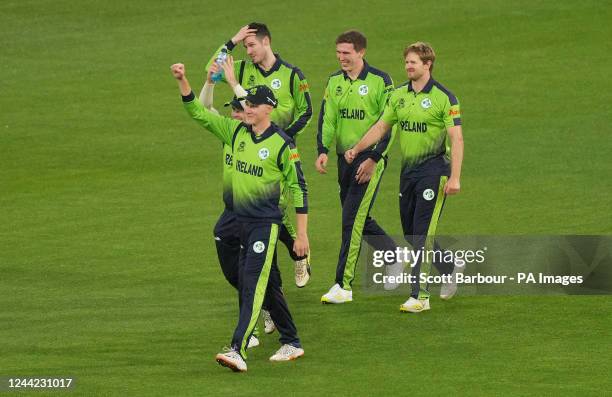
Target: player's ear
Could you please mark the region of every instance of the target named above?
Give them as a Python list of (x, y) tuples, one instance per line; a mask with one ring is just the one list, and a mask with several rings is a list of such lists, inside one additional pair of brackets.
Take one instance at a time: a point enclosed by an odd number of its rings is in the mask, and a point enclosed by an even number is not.
[(366, 49), (364, 48), (359, 51), (358, 52), (358, 53), (361, 58), (365, 57), (366, 51)]
[(268, 36), (264, 36), (262, 40), (262, 44), (265, 46), (270, 46), (270, 38)]

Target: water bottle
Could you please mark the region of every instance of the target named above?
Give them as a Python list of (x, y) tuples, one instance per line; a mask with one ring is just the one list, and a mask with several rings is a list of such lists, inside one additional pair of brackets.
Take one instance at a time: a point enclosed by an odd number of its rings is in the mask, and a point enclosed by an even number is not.
[[(215, 61), (216, 64), (221, 65), (226, 61), (228, 55), (228, 51), (226, 47), (224, 46), (219, 53)], [(222, 69), (212, 74), (211, 78), (214, 83), (218, 82), (222, 79), (223, 75), (223, 71)]]

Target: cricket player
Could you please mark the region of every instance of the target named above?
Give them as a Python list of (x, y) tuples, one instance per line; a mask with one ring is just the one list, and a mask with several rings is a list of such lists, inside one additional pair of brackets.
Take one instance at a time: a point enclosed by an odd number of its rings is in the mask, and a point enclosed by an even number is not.
[[(254, 22), (241, 28), (228, 42), (221, 46), (213, 55), (206, 66), (207, 71), (215, 61), (219, 52), (225, 47), (229, 55), (239, 43), (243, 43), (250, 61), (239, 60), (234, 63), (234, 69), (238, 84), (247, 89), (257, 85), (265, 85), (271, 88), (278, 101), (278, 105), (272, 113), (271, 120), (293, 138), (304, 130), (312, 116), (312, 106), (308, 83), (300, 69), (286, 62), (276, 53), (271, 48), (271, 33), (265, 24)], [(224, 76), (223, 81), (227, 81)]]
[(352, 30), (340, 34), (336, 40), (336, 54), (341, 68), (329, 77), (325, 90), (319, 118), (318, 135), (318, 157), (315, 165), (319, 173), (325, 174), (329, 151), (334, 141), (338, 160), (338, 182), (340, 186), (340, 199), (342, 207), (342, 240), (336, 272), (335, 283), (328, 292), (321, 297), (321, 303), (343, 303), (352, 301), (352, 284), (363, 235), (376, 236), (372, 241), (376, 249), (393, 250), (397, 247), (394, 242), (369, 214), (386, 165), (389, 143), (392, 138), (390, 134), (381, 136), (380, 140), (372, 141), (371, 145), (350, 164), (345, 161), (344, 152), (358, 142), (366, 132), (379, 118), (393, 89), (393, 83), (388, 74), (369, 65), (364, 59), (367, 42), (366, 37), (358, 31)]
[(304, 354), (298, 335), (282, 291), (280, 273), (276, 264), (276, 245), (282, 214), (279, 205), (282, 185), (286, 186), (291, 192), (296, 212), (297, 237), (293, 249), (301, 257), (309, 251), (307, 232), (307, 197), (306, 186), (299, 160), (299, 155), (292, 140), (277, 126), (270, 121), (270, 115), (277, 103), (274, 93), (266, 86), (256, 86), (249, 89), (245, 101), (245, 122), (217, 115), (204, 108), (195, 97), (185, 76), (184, 64), (176, 64), (171, 67), (173, 75), (177, 79), (185, 108), (191, 117), (227, 145), (231, 146), (234, 168), (232, 172), (232, 193), (233, 207), (240, 225), (240, 243), (239, 280), (241, 299), (239, 320), (233, 335), (230, 348), (216, 356), (217, 362), (235, 371), (245, 372), (247, 368), (246, 361), (246, 348), (258, 318), (264, 298), (268, 301), (271, 314), (280, 334), (281, 348), (270, 357), (270, 361), (285, 361), (297, 359)]
[[(237, 83), (247, 89), (257, 85), (265, 85), (272, 89), (279, 105), (272, 111), (271, 120), (295, 140), (308, 124), (312, 116), (312, 106), (308, 83), (300, 69), (286, 62), (276, 53), (271, 48), (271, 33), (265, 24), (254, 22), (243, 27), (226, 43), (215, 52), (205, 68), (209, 71), (211, 66), (216, 60), (217, 56), (221, 50), (226, 50), (229, 55), (242, 42), (250, 60), (239, 60), (234, 63), (234, 74), (237, 78)], [(311, 271), (309, 258), (295, 261), (295, 281), (298, 288), (306, 285), (310, 277)], [(295, 230), (289, 219), (285, 218), (283, 223), (292, 237), (296, 237)], [(284, 198), (281, 204), (285, 205), (288, 198)], [(228, 82), (224, 74), (222, 81)]]
[[(218, 258), (224, 275), (227, 281), (238, 290), (238, 262), (240, 249), (239, 234), (240, 227), (233, 209), (232, 200), (232, 187), (231, 180), (233, 167), (231, 149), (229, 145), (223, 144), (223, 199), (225, 207), (214, 228), (214, 235)], [(228, 83), (233, 89), (235, 97), (224, 106), (231, 106), (231, 118), (244, 122), (244, 108), (242, 102), (236, 98), (244, 98), (248, 93), (236, 80), (233, 70), (233, 62), (231, 57), (222, 65), (213, 64), (207, 73), (206, 81), (199, 95), (200, 103), (206, 108), (218, 114), (213, 105), (214, 90), (215, 84), (212, 78), (212, 74), (220, 70), (224, 71)], [(294, 240), (284, 223), (279, 227), (279, 240), (286, 246), (290, 256), (295, 261), (307, 261), (307, 256), (299, 257), (293, 250)], [(276, 328), (269, 311), (265, 310), (266, 306), (265, 301), (262, 310), (264, 321), (264, 328), (266, 333), (272, 333)], [(259, 346), (258, 332), (256, 326), (254, 334), (249, 341), (248, 348)]]
[[(425, 42), (417, 42), (406, 47), (404, 51), (405, 67), (409, 81), (393, 92), (381, 118), (356, 145), (345, 153), (347, 162), (354, 162), (361, 152), (387, 135), (390, 127), (394, 126), (399, 137), (402, 156), (402, 169), (400, 177), (400, 211), (403, 233), (414, 249), (435, 250), (435, 233), (446, 196), (460, 193), (460, 178), (464, 149), (459, 101), (455, 95), (432, 77), (435, 55), (433, 48)], [(411, 297), (399, 307), (402, 312), (419, 312), (430, 309), (428, 285), (417, 282), (412, 284)], [(440, 296), (444, 299), (449, 299), (455, 294), (457, 286), (454, 280), (454, 273), (459, 270), (452, 264), (434, 263), (441, 274), (452, 274), (453, 282), (443, 285)], [(432, 264), (426, 260), (417, 260), (411, 274), (418, 278), (421, 273), (428, 275)]]

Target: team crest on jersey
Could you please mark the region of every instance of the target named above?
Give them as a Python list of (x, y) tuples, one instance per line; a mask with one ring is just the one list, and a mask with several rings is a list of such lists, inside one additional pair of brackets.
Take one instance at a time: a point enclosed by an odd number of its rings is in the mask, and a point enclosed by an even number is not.
[(368, 93), (368, 86), (364, 84), (359, 87), (359, 94), (363, 96), (367, 95)]
[(256, 253), (262, 253), (265, 249), (265, 244), (261, 241), (256, 241), (253, 245), (253, 251)]
[(250, 87), (251, 86), (255, 84), (255, 77), (254, 75), (250, 75), (248, 79), (248, 83)]
[(281, 86), (281, 80), (279, 79), (273, 79), (270, 84), (272, 89), (278, 90)]
[(425, 109), (427, 109), (431, 107), (432, 105), (432, 103), (430, 99), (428, 98), (426, 98), (421, 101), (421, 106)]
[(435, 194), (433, 190), (431, 189), (426, 189), (423, 193), (423, 198), (428, 201), (431, 201), (435, 196)]
[(336, 89), (336, 96), (340, 96), (342, 95), (342, 91), (343, 91), (341, 86), (338, 86)]
[(398, 108), (400, 108), (400, 109), (405, 107), (405, 100), (404, 98), (400, 98), (400, 99), (398, 103)]
[(263, 160), (267, 159), (268, 158), (270, 153), (268, 148), (261, 148), (258, 153), (260, 159)]
[(238, 147), (237, 151), (239, 152), (243, 152), (245, 148), (245, 142), (243, 141), (241, 141)]

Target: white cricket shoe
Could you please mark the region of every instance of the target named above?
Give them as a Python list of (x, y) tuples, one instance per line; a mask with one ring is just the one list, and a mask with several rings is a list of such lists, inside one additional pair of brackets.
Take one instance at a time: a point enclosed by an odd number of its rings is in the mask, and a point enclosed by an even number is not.
[(341, 288), (339, 284), (334, 284), (328, 292), (321, 297), (321, 303), (338, 304), (352, 301), (352, 291)]
[(276, 329), (276, 327), (271, 317), (270, 313), (266, 310), (262, 310), (264, 322), (264, 330), (266, 334), (270, 334), (274, 332)]
[(449, 300), (456, 294), (457, 290), (457, 279), (456, 275), (463, 272), (465, 270), (465, 266), (455, 266), (451, 275), (451, 281), (448, 283), (444, 283), (441, 287), (440, 294), (440, 298), (444, 300)]
[(224, 348), (224, 352), (216, 355), (216, 361), (221, 365), (230, 369), (235, 372), (247, 372), (247, 365), (241, 355), (237, 351), (228, 348)]
[[(390, 265), (385, 266), (385, 272), (388, 277), (384, 285), (384, 290), (394, 290), (400, 286), (401, 282), (397, 279), (399, 279), (403, 272), (404, 268), (404, 262), (397, 262), (396, 264)], [(388, 281), (390, 277), (393, 281)]]
[(298, 358), (304, 356), (304, 351), (302, 348), (298, 348), (288, 344), (284, 344), (275, 354), (271, 356), (269, 360), (275, 362), (296, 360)]
[(311, 272), (310, 264), (309, 261), (310, 257), (309, 254), (306, 258), (299, 260), (295, 261), (295, 283), (298, 288), (303, 288), (308, 282), (310, 278)]
[(260, 345), (260, 342), (258, 338), (254, 335), (252, 335), (249, 340), (249, 342), (247, 346), (247, 349), (256, 347)]
[(400, 306), (400, 312), (409, 312), (416, 313), (427, 310), (430, 310), (429, 298), (423, 299), (416, 299), (411, 297)]

